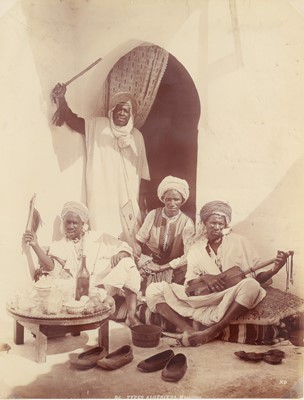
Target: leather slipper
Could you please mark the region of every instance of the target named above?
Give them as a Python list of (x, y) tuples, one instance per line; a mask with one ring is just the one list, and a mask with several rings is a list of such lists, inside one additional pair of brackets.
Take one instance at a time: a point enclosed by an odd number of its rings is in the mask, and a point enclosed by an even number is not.
[(241, 351), (233, 353), (242, 360), (246, 361), (250, 361), (257, 362), (263, 360), (268, 363), (273, 365), (278, 364), (281, 362), (285, 355), (284, 351), (277, 349), (271, 349), (270, 351), (258, 353)]
[(268, 355), (275, 356), (283, 358), (285, 357), (285, 352), (281, 350), (277, 349), (272, 349), (264, 353), (262, 353), (264, 357), (265, 356)]
[(185, 355), (181, 353), (178, 353), (168, 361), (166, 365), (162, 371), (161, 376), (163, 380), (171, 382), (175, 382), (179, 380), (185, 375), (187, 368), (187, 359)]
[(107, 355), (107, 352), (105, 348), (97, 346), (79, 354), (76, 360), (70, 363), (76, 367), (76, 369), (82, 370), (86, 370), (92, 368), (93, 368), (97, 365), (97, 361)]
[(119, 368), (129, 363), (133, 360), (134, 357), (132, 349), (130, 345), (124, 345), (116, 350), (116, 351), (109, 353), (108, 355), (101, 359), (97, 361), (97, 365), (102, 368), (108, 370), (114, 370)]
[(154, 355), (140, 362), (137, 366), (138, 369), (142, 372), (154, 372), (163, 369), (166, 365), (169, 360), (174, 356), (174, 354), (173, 350), (167, 350), (160, 353)]
[(274, 355), (267, 355), (267, 354), (263, 356), (263, 360), (267, 363), (274, 365), (280, 364), (283, 358), (283, 357), (278, 356)]
[(281, 350), (277, 349), (273, 349), (263, 353), (263, 360), (268, 363), (273, 365), (280, 364), (282, 360), (285, 356), (285, 352)]
[(263, 355), (262, 353), (248, 352), (243, 351), (239, 351), (234, 353), (236, 356), (245, 361), (249, 361), (256, 362), (263, 360)]

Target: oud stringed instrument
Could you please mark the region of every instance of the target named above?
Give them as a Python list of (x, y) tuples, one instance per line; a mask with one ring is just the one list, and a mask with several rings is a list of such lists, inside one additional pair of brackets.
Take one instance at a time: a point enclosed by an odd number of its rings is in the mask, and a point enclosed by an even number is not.
[[(246, 278), (246, 275), (254, 272), (258, 270), (274, 263), (277, 258), (273, 258), (246, 270), (242, 270), (239, 266), (234, 266), (224, 271), (217, 275), (217, 276), (223, 280), (225, 285), (225, 289), (229, 288), (235, 285), (245, 278)], [(186, 292), (187, 296), (192, 296), (205, 295), (209, 294), (213, 292), (205, 282), (199, 282), (191, 284), (186, 288)], [(294, 251), (287, 251), (287, 257), (293, 257)]]

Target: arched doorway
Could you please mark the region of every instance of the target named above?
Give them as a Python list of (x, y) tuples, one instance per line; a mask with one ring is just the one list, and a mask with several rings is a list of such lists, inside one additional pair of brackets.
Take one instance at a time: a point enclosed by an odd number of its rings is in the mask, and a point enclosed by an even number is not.
[[(109, 73), (103, 89), (103, 99), (102, 103), (103, 115), (107, 115), (110, 95), (119, 91), (130, 91), (138, 101), (143, 101), (142, 95), (152, 89), (141, 85), (148, 82), (158, 80), (158, 90), (151, 96), (154, 100), (143, 120), (144, 122), (138, 126), (144, 137), (151, 178), (151, 180), (147, 186), (147, 201), (148, 211), (162, 205), (157, 196), (157, 188), (161, 180), (166, 176), (171, 175), (186, 179), (190, 187), (190, 196), (187, 202), (183, 207), (183, 211), (195, 220), (196, 212), (196, 192), (198, 123), (200, 116), (200, 103), (198, 94), (193, 81), (186, 69), (175, 57), (159, 47), (152, 44), (145, 43), (134, 48), (118, 60)], [(141, 73), (147, 64), (151, 65), (145, 76)], [(164, 57), (167, 61), (162, 72), (160, 65)]]
[(157, 95), (150, 112), (141, 130), (145, 140), (147, 155), (150, 168), (151, 179), (147, 201), (149, 210), (160, 206), (161, 204), (157, 197), (157, 187), (160, 181), (167, 175), (171, 175), (186, 179), (190, 187), (190, 196), (188, 201), (183, 207), (183, 211), (195, 220), (196, 208), (197, 145), (198, 133), (198, 123), (200, 116), (200, 103), (198, 94), (192, 79), (188, 72), (184, 67), (175, 57), (170, 54), (169, 57), (167, 67), (158, 90)]

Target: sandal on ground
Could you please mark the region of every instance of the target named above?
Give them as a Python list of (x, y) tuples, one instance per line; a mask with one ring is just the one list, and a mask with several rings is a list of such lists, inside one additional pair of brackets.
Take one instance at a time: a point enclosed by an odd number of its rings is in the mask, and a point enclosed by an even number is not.
[(267, 363), (274, 365), (280, 364), (283, 358), (283, 357), (278, 356), (274, 355), (264, 355), (263, 358), (263, 360)]
[(273, 365), (280, 364), (282, 360), (285, 356), (285, 352), (281, 350), (277, 349), (273, 349), (263, 353), (263, 360), (268, 363)]
[(264, 357), (265, 356), (268, 355), (275, 356), (283, 358), (285, 357), (285, 352), (281, 350), (277, 349), (272, 349), (264, 353), (262, 353)]
[(268, 363), (273, 365), (281, 363), (282, 359), (284, 358), (285, 354), (284, 352), (278, 349), (273, 349), (266, 352), (257, 353), (253, 352), (251, 352), (239, 351), (234, 353), (236, 356), (245, 361), (258, 362), (262, 360), (263, 360)]
[(259, 361), (263, 360), (263, 355), (262, 353), (248, 352), (243, 351), (239, 351), (234, 353), (236, 356), (245, 361), (259, 362)]

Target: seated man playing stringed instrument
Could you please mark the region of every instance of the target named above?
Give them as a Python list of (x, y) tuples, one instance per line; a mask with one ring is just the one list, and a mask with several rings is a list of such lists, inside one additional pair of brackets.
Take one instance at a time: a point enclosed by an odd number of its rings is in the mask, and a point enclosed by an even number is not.
[[(216, 338), (230, 322), (236, 319), (247, 310), (253, 308), (266, 296), (266, 292), (261, 286), (279, 271), (285, 264), (288, 257), (292, 252), (286, 253), (278, 250), (277, 257), (263, 264), (258, 264), (259, 259), (247, 240), (243, 237), (228, 230), (231, 219), (232, 211), (229, 205), (221, 201), (212, 201), (203, 206), (200, 213), (202, 232), (189, 250), (187, 257), (187, 270), (185, 286), (163, 282), (150, 284), (146, 291), (147, 304), (151, 311), (159, 313), (176, 326), (178, 330), (182, 332), (182, 345), (187, 346), (194, 346), (204, 344)], [(204, 330), (198, 331), (185, 320), (184, 316), (200, 323), (205, 326)], [(274, 264), (272, 268), (265, 268), (269, 264)]]

